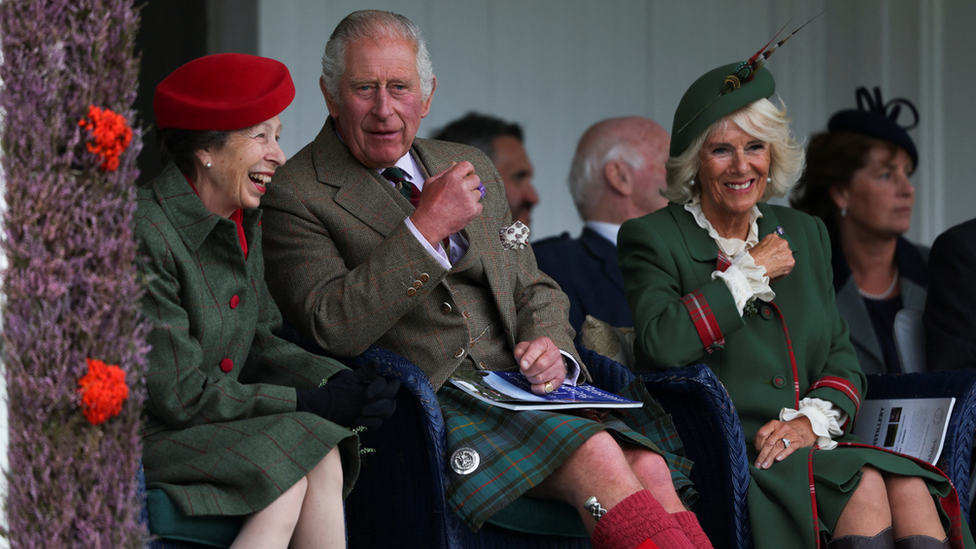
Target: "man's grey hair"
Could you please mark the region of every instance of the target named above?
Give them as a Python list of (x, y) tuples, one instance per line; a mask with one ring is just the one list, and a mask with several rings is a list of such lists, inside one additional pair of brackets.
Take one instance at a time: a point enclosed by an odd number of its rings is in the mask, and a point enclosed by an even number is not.
[(617, 136), (606, 136), (584, 150), (577, 150), (572, 162), (568, 182), (572, 197), (581, 216), (586, 219), (588, 209), (598, 203), (605, 189), (603, 182), (603, 169), (610, 161), (621, 161), (627, 164), (635, 170), (642, 169), (646, 160), (636, 145), (625, 140), (621, 141)]
[(350, 14), (337, 25), (326, 45), (322, 61), (322, 78), (327, 92), (333, 101), (339, 102), (339, 82), (345, 70), (345, 55), (348, 45), (355, 41), (366, 38), (375, 40), (383, 38), (409, 41), (414, 44), (418, 75), (420, 76), (421, 100), (426, 101), (433, 91), (434, 79), (432, 64), (425, 39), (420, 28), (404, 16), (392, 12), (376, 10), (360, 10)]

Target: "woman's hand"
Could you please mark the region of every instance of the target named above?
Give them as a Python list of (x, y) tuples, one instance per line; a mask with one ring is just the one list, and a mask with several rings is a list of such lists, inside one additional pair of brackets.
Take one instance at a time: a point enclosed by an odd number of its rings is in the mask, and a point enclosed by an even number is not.
[(344, 369), (329, 378), (326, 384), (316, 389), (311, 390), (297, 391), (296, 411), (313, 413), (344, 427), (352, 428), (360, 426), (375, 430), (396, 411), (395, 395), (401, 385), (398, 379), (389, 380), (378, 374), (379, 362), (372, 360), (356, 370)]
[[(760, 469), (768, 469), (774, 461), (781, 461), (798, 449), (812, 446), (816, 442), (817, 437), (813, 430), (809, 419), (805, 416), (800, 416), (788, 422), (773, 420), (759, 429), (754, 440), (754, 446), (759, 453), (755, 466)], [(788, 446), (783, 440), (789, 440)]]
[(790, 250), (788, 242), (777, 234), (770, 234), (765, 237), (753, 248), (749, 252), (757, 266), (763, 266), (771, 281), (782, 279), (790, 273), (795, 264), (792, 251)]

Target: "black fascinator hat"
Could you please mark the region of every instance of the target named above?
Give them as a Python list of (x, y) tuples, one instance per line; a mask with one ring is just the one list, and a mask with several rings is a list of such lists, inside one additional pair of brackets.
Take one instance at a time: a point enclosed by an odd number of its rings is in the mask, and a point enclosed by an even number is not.
[[(866, 87), (859, 87), (856, 91), (858, 109), (843, 110), (833, 115), (828, 124), (828, 131), (848, 130), (893, 143), (904, 149), (912, 159), (914, 169), (918, 167), (918, 153), (914, 143), (907, 131), (917, 126), (919, 120), (917, 111), (914, 105), (906, 99), (896, 98), (884, 104), (879, 87), (874, 87), (872, 96)], [(915, 119), (910, 125), (902, 126), (898, 124), (897, 120), (902, 111), (902, 106), (908, 107)]]

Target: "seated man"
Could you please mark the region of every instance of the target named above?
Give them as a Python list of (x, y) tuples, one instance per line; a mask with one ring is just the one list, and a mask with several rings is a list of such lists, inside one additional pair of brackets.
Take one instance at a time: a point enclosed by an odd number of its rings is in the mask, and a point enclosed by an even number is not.
[(976, 367), (976, 341), (972, 338), (976, 330), (976, 290), (971, 281), (976, 268), (976, 218), (948, 229), (935, 240), (929, 255), (929, 287), (923, 315), (926, 337), (926, 367), (931, 370), (946, 370)]
[(470, 112), (465, 116), (450, 123), (433, 135), (433, 139), (465, 144), (477, 148), (489, 156), (503, 180), (507, 199), (512, 212), (513, 219), (527, 226), (531, 225), (531, 211), (539, 202), (538, 194), (532, 184), (533, 174), (533, 167), (524, 148), (522, 127), (515, 123), (509, 123), (495, 117)]
[(555, 279), (570, 301), (569, 321), (578, 334), (586, 316), (590, 315), (611, 325), (621, 327), (633, 326), (633, 319), (623, 289), (623, 279), (618, 265), (616, 243), (618, 230), (623, 222), (656, 211), (668, 203), (660, 192), (665, 186), (665, 170), (670, 140), (667, 131), (653, 120), (635, 116), (603, 120), (593, 125), (580, 137), (568, 179), (571, 195), (586, 226), (578, 239), (572, 239), (568, 233), (545, 239), (533, 244), (539, 268)]
[[(649, 538), (662, 547), (711, 547), (693, 514), (685, 510), (674, 485), (685, 490), (687, 483), (678, 471), (682, 458), (668, 454), (667, 461), (654, 443), (615, 416), (599, 421), (541, 411), (512, 412), (488, 405), (444, 383), (456, 369), (520, 370), (539, 394), (588, 377), (575, 352), (565, 312), (569, 304), (554, 282), (539, 271), (519, 223), (513, 224), (498, 174), (486, 156), (471, 147), (415, 138), (421, 119), (428, 114), (436, 82), (424, 38), (416, 25), (398, 14), (370, 10), (354, 12), (339, 23), (326, 46), (320, 84), (330, 115), (319, 135), (288, 162), (268, 186), (264, 217), (267, 282), (290, 324), (333, 355), (354, 357), (374, 344), (406, 357), (425, 373), (437, 393), (447, 428), (447, 455), (462, 449), (479, 464), (470, 470), (458, 467), (448, 480), (448, 502), (473, 530), (521, 495), (565, 501), (577, 510), (596, 547), (632, 549)], [(647, 392), (647, 407), (635, 411), (645, 427), (659, 417)], [(598, 504), (583, 507), (594, 496)]]

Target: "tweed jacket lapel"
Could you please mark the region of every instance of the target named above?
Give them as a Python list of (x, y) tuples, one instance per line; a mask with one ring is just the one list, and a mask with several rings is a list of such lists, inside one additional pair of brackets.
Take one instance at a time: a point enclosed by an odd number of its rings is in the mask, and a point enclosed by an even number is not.
[(322, 183), (335, 188), (334, 201), (352, 215), (385, 237), (413, 211), (413, 207), (400, 195), (398, 191), (378, 174), (362, 165), (339, 139), (333, 119), (329, 117), (313, 144), (312, 160), (317, 180)]

